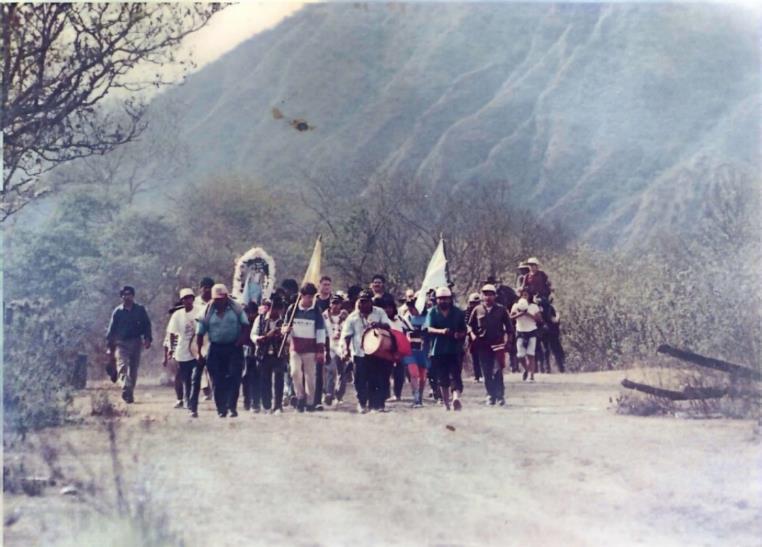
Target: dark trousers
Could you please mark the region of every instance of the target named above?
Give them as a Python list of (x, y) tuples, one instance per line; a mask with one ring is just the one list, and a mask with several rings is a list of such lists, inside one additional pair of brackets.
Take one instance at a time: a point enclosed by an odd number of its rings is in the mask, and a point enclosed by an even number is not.
[[(546, 336), (547, 344), (556, 361), (556, 364), (560, 372), (565, 372), (565, 353), (561, 344), (560, 335), (551, 333)], [(548, 367), (549, 365), (549, 355), (548, 358)]]
[(390, 367), (388, 362), (380, 359), (368, 356), (354, 358), (354, 371), (355, 387), (357, 394), (358, 401), (363, 407), (367, 406), (372, 409), (381, 409), (385, 408), (385, 401), (389, 386), (389, 379)]
[(267, 355), (258, 361), (259, 395), (262, 406), (265, 410), (276, 409), (282, 409), (285, 371), (287, 366), (285, 357), (280, 359), (274, 355)]
[(497, 356), (490, 348), (478, 349), (478, 356), (482, 371), (485, 389), (492, 402), (504, 398), (505, 391), (504, 384), (503, 373), (501, 365), (497, 360)]
[(338, 383), (335, 394), (336, 399), (343, 400), (346, 390), (348, 379), (353, 369), (353, 361), (345, 362), (339, 359), (337, 362), (337, 373)]
[(243, 355), (242, 348), (237, 346), (233, 343), (225, 344), (211, 343), (207, 359), (207, 365), (212, 378), (215, 402), (218, 413), (226, 415), (228, 411), (236, 411), (240, 388), (243, 364)]
[(354, 384), (358, 401), (358, 402), (362, 407), (366, 407), (368, 403), (369, 392), (368, 377), (368, 372), (367, 357), (353, 357), (354, 371)]
[(431, 372), (436, 378), (438, 386), (442, 389), (449, 389), (450, 387), (455, 391), (463, 392), (461, 368), (461, 357), (457, 354), (448, 354), (448, 355), (431, 356)]
[(257, 364), (257, 358), (251, 354), (245, 358), (245, 365), (241, 381), (241, 388), (243, 395), (244, 403), (244, 407), (247, 411), (251, 408), (260, 408), (260, 384), (261, 380)]
[(183, 400), (183, 386), (182, 371), (180, 365), (179, 367), (179, 361), (174, 379), (174, 389), (176, 394), (176, 398), (178, 401)]
[(427, 376), (430, 388), (432, 392), (434, 399), (437, 400), (441, 399), (441, 395), (439, 391), (439, 387), (436, 375), (433, 366), (428, 370), (428, 376)]
[[(192, 393), (192, 378), (194, 369), (197, 365), (197, 361), (195, 359), (190, 361), (178, 362), (178, 371), (176, 376), (175, 385), (177, 400), (181, 400), (184, 401), (186, 407), (190, 408), (190, 400)], [(179, 391), (178, 388), (178, 382), (179, 384)]]
[(397, 399), (401, 398), (402, 393), (405, 381), (406, 366), (399, 362), (393, 364), (393, 370), (392, 374), (393, 380), (393, 386), (394, 394)]
[(392, 368), (392, 363), (388, 361), (372, 357), (366, 357), (366, 361), (368, 369), (368, 390), (369, 388), (368, 399), (370, 408), (378, 410), (385, 408), (385, 400), (389, 397), (390, 379)]
[(470, 353), (472, 364), (474, 377), (477, 381), (483, 376), (480, 364), (479, 354), (477, 350), (473, 350), (468, 353)]
[(198, 408), (198, 402), (201, 389), (200, 390), (201, 381), (204, 371), (204, 365), (197, 360), (193, 360), (194, 364), (191, 375), (191, 388), (189, 404), (189, 409), (193, 412), (197, 412)]
[(315, 391), (314, 402), (312, 403), (316, 406), (322, 404), (322, 398), (324, 383), (323, 373), (324, 369), (324, 364), (317, 361), (316, 366)]

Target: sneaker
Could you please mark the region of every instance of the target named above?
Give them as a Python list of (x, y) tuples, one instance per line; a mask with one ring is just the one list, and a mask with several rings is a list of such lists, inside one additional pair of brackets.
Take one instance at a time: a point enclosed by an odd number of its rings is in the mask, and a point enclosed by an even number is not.
[(448, 411), (452, 410), (451, 409), (450, 405), (448, 404), (445, 405), (445, 410)]
[(251, 413), (255, 414), (259, 414), (261, 411), (259, 407), (252, 407), (250, 410)]
[(528, 372), (529, 371), (525, 370), (522, 377), (522, 381), (526, 381), (528, 376)]
[(294, 395), (292, 395), (289, 400), (289, 402), (290, 406), (295, 407), (297, 407), (299, 402), (298, 398)]
[(281, 408), (277, 408), (273, 410), (272, 409), (271, 414), (276, 415), (281, 415), (283, 411), (282, 410)]
[(230, 417), (233, 418), (238, 417), (238, 413), (237, 410), (230, 410)]
[(424, 405), (423, 404), (421, 401), (418, 401), (414, 403), (414, 408), (423, 408)]
[(182, 400), (177, 400), (173, 407), (173, 408), (177, 409), (179, 408), (183, 408), (184, 404)]
[(211, 399), (210, 395), (204, 395), (203, 398), (204, 401), (210, 401)]
[(333, 397), (329, 395), (326, 395), (324, 401), (325, 405), (330, 406), (328, 407), (332, 406), (333, 402)]
[(297, 400), (296, 405), (296, 407), (299, 413), (304, 413), (305, 411), (305, 401), (303, 400)]
[(312, 405), (306, 405), (305, 407), (305, 411), (308, 412), (315, 412), (316, 410), (316, 406)]
[(322, 404), (318, 404), (313, 407), (313, 411), (324, 411), (324, 408)]
[(455, 399), (453, 402), (452, 406), (454, 411), (460, 411), (462, 408), (462, 404), (460, 400), (459, 399)]
[(227, 417), (227, 413), (222, 412), (218, 412), (218, 416), (221, 418), (225, 418)]
[(192, 411), (190, 414), (190, 417), (193, 418), (198, 418), (198, 413), (196, 411)]

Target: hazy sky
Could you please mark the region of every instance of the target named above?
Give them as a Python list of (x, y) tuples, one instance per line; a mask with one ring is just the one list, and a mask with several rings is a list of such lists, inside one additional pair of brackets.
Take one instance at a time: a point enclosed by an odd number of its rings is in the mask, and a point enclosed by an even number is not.
[(265, 1), (245, 1), (228, 7), (214, 16), (208, 26), (197, 33), (190, 35), (184, 45), (184, 51), (191, 52), (199, 67), (216, 59), (250, 37), (257, 33), (272, 27), (303, 6), (305, 2), (296, 2), (288, 0), (267, 0)]

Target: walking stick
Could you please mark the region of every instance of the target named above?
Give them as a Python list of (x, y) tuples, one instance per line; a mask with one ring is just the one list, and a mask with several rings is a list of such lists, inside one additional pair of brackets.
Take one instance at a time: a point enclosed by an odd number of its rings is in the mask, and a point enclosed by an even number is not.
[[(293, 311), (287, 323), (287, 327), (290, 328), (292, 327), (296, 312), (298, 307), (301, 300), (301, 293), (297, 299), (294, 305)], [(284, 336), (281, 343), (277, 357), (280, 358), (283, 352), (285, 345), (290, 333)]]

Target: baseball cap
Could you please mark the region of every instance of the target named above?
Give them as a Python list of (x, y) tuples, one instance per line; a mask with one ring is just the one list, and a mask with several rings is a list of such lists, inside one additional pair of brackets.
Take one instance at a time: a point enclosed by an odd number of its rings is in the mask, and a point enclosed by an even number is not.
[(496, 287), (492, 284), (485, 284), (481, 289), (481, 293), (490, 292), (496, 293)]
[(436, 298), (445, 297), (449, 297), (453, 296), (451, 290), (447, 287), (439, 287), (438, 289), (437, 287), (435, 294)]
[(469, 295), (468, 302), (471, 303), (480, 302), (480, 297), (479, 293), (473, 293)]
[(224, 284), (219, 283), (212, 286), (212, 298), (220, 298), (228, 296), (228, 290)]

